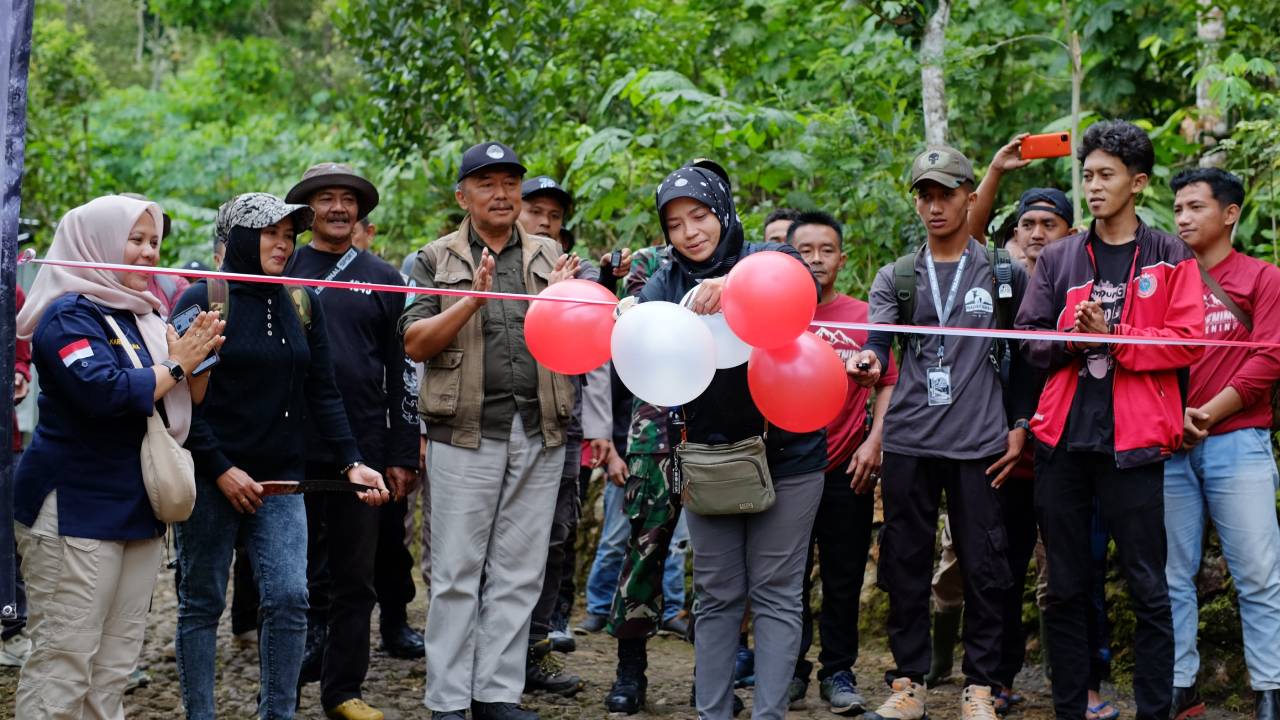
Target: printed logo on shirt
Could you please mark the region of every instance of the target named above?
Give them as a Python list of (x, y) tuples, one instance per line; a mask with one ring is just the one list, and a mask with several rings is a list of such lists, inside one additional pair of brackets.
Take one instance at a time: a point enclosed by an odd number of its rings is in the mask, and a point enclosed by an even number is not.
[(1241, 325), (1236, 317), (1218, 298), (1213, 292), (1206, 289), (1203, 297), (1205, 306), (1205, 335), (1210, 337), (1224, 335)]
[(813, 331), (816, 336), (830, 344), (842, 361), (848, 361), (862, 346), (840, 329), (821, 326)]
[[(345, 289), (349, 291), (366, 295), (372, 295), (373, 291), (372, 289), (365, 289), (350, 287)], [(356, 284), (368, 284), (363, 281), (357, 280), (350, 280), (349, 282)]]
[(1126, 289), (1124, 283), (1116, 284), (1104, 279), (1094, 285), (1091, 295), (1091, 300), (1100, 304), (1102, 308), (1105, 321), (1109, 324), (1114, 324), (1119, 321)]
[(76, 362), (92, 357), (94, 353), (87, 338), (82, 338), (66, 345), (59, 351), (59, 355), (64, 365), (69, 367)]
[[(109, 338), (108, 343), (113, 346), (122, 346), (123, 344), (120, 338)], [(136, 343), (130, 342), (130, 344), (134, 350), (140, 350), (141, 346)]]
[(1137, 290), (1139, 298), (1150, 298), (1156, 291), (1158, 283), (1155, 276), (1149, 273), (1144, 273), (1138, 278), (1137, 285)]
[(993, 310), (993, 301), (989, 292), (982, 288), (973, 288), (965, 294), (965, 311), (970, 314), (975, 315), (984, 316), (992, 314)]

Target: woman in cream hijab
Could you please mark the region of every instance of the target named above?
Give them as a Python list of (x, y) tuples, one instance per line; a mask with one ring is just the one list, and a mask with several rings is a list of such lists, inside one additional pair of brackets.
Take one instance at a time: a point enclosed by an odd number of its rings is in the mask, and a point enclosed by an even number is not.
[[(191, 421), (192, 398), (201, 399), (209, 376), (190, 377), (193, 370), (222, 343), (222, 323), (215, 314), (202, 314), (181, 339), (158, 317), (159, 300), (147, 291), (147, 273), (44, 266), (18, 319), (18, 336), (32, 338), (34, 363), (41, 377), (40, 418), (30, 449), (24, 453), (15, 476), (14, 509), (22, 572), (27, 584), (32, 650), (19, 679), (15, 715), (22, 718), (123, 718), (122, 692), (140, 651), (149, 603), (160, 562), (164, 525), (155, 518), (143, 485), (140, 452), (148, 416), (159, 411), (176, 441), (185, 440)], [(47, 259), (145, 266), (156, 265), (163, 217), (158, 204), (108, 195), (69, 211), (59, 224)], [(123, 343), (130, 344), (144, 367), (136, 369)], [(107, 318), (113, 319), (126, 339), (121, 340)]]

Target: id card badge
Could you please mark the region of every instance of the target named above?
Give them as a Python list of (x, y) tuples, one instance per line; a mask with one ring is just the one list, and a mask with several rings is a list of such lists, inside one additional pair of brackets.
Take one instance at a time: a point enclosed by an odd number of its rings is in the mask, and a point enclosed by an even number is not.
[(928, 406), (943, 406), (952, 404), (952, 390), (949, 366), (938, 365), (927, 368), (927, 380)]
[(1008, 299), (1013, 297), (1013, 293), (1011, 285), (1008, 283), (1001, 283), (998, 288), (998, 297), (1001, 299)]

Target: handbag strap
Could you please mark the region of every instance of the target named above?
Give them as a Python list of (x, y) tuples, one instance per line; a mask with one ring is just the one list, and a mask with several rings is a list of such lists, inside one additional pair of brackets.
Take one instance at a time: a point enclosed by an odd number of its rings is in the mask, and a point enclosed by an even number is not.
[[(130, 358), (135, 368), (140, 369), (144, 368), (139, 357), (133, 348), (133, 344), (123, 332), (116, 320), (109, 314), (103, 312), (103, 317), (113, 330)], [(169, 428), (168, 417), (164, 414), (163, 403), (157, 402), (153, 404), (157, 410), (149, 416), (148, 422), (160, 422), (159, 427)]]
[(1224, 289), (1202, 266), (1200, 272), (1204, 283), (1217, 298), (1246, 328), (1250, 333), (1253, 329), (1252, 318), (1230, 297)]
[(133, 364), (136, 368), (140, 369), (144, 367), (134, 349), (132, 343), (123, 332), (121, 328), (112, 315), (104, 313), (104, 317), (115, 333)]

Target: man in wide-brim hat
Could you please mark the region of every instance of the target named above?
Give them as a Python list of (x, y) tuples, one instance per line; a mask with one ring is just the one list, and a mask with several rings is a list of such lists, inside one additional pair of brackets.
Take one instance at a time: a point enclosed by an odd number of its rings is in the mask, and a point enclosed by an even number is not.
[[(363, 458), (384, 474), (393, 498), (386, 515), (341, 493), (307, 496), (310, 612), (307, 650), (300, 681), (320, 680), (320, 699), (327, 717), (348, 720), (381, 720), (384, 714), (362, 701), (362, 686), (368, 670), (371, 614), (375, 601), (381, 605), (380, 625), (384, 651), (403, 659), (423, 656), (422, 638), (407, 624), (406, 607), (413, 597), (412, 560), (402, 543), (405, 497), (418, 483), (418, 421), (413, 405), (413, 376), (396, 328), (404, 301), (398, 293), (318, 288), (343, 405)], [(398, 271), (380, 258), (353, 246), (354, 229), (379, 203), (376, 187), (346, 164), (329, 162), (312, 166), (288, 193), (289, 202), (308, 204), (316, 214), (310, 244), (297, 250), (286, 274), (293, 277), (392, 285), (404, 284)], [(308, 478), (330, 477), (336, 472), (334, 452), (313, 435), (308, 444)], [(386, 525), (396, 528), (396, 542), (379, 558), (381, 530)], [(391, 557), (399, 562), (384, 575), (399, 575), (401, 582), (379, 582), (378, 566)]]

